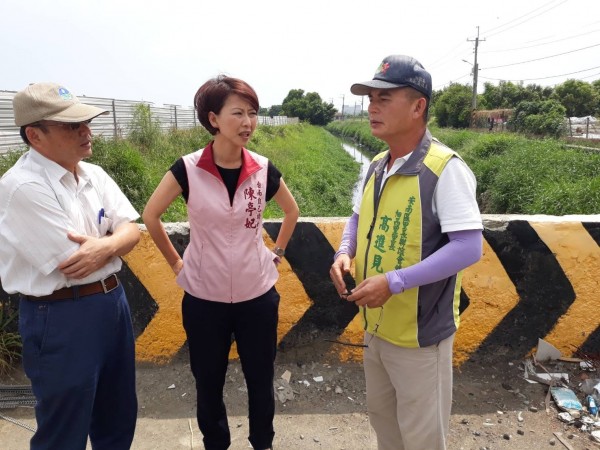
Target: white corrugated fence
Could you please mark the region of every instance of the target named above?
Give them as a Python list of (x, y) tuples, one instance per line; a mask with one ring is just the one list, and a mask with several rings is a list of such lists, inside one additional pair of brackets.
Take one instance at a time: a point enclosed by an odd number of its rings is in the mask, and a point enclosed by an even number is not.
[[(138, 105), (145, 104), (149, 106), (153, 119), (158, 121), (162, 130), (191, 128), (200, 125), (198, 121), (193, 107), (184, 107), (177, 105), (169, 105), (157, 106), (148, 102), (94, 97), (78, 96), (82, 102), (108, 110), (112, 114), (97, 117), (91, 124), (92, 133), (97, 136), (103, 136), (107, 138), (126, 137), (129, 132), (134, 113)], [(24, 144), (19, 134), (19, 127), (15, 126), (12, 105), (12, 100), (16, 91), (0, 91), (0, 154), (11, 150), (23, 148)], [(283, 125), (298, 122), (298, 118), (289, 118), (285, 116), (277, 116), (273, 117), (259, 116), (259, 124), (272, 125)]]

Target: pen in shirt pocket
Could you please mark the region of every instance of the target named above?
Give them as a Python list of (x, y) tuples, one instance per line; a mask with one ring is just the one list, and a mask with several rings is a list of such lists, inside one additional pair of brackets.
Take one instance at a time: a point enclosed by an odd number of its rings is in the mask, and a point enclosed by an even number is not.
[(104, 216), (105, 216), (105, 212), (104, 208), (102, 208), (99, 210), (98, 217), (98, 224), (101, 224), (101, 221)]

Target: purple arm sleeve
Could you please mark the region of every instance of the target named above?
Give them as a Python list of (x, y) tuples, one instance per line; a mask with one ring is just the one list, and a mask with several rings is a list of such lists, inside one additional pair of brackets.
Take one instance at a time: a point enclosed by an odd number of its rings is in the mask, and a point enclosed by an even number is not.
[(354, 212), (349, 219), (344, 229), (342, 237), (340, 246), (338, 250), (334, 256), (334, 262), (340, 254), (348, 254), (350, 258), (354, 258), (356, 254), (357, 240), (357, 232), (359, 215)]
[(391, 293), (396, 294), (415, 287), (432, 283), (449, 277), (478, 261), (482, 254), (482, 230), (465, 230), (448, 233), (449, 242), (421, 262), (406, 268), (390, 271), (385, 274)]

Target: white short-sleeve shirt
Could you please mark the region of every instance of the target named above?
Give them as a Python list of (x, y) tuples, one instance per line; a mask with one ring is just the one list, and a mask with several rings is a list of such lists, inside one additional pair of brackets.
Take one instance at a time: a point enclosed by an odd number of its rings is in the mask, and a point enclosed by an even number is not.
[[(476, 178), (466, 163), (459, 158), (453, 157), (447, 163), (440, 176), (435, 190), (432, 205), (433, 213), (439, 222), (443, 233), (458, 231), (483, 229), (480, 212), (476, 200)], [(396, 172), (410, 156), (412, 152), (403, 157), (396, 159), (389, 171), (385, 168), (383, 181)], [(360, 214), (360, 206), (362, 199), (362, 189), (356, 199), (353, 210), (356, 214)], [(384, 183), (380, 184), (383, 188)]]
[(114, 230), (122, 224), (136, 220), (139, 215), (111, 177), (99, 166), (83, 162), (77, 165), (78, 179), (70, 172), (31, 148), (0, 180), (0, 279), (3, 288), (8, 294), (17, 293), (35, 296), (47, 295), (63, 287), (94, 282), (120, 270), (122, 263), (120, 257), (114, 257), (104, 266), (83, 279), (68, 279), (56, 267), (79, 248), (79, 244), (69, 240), (66, 234), (70, 231), (89, 236), (101, 237)]

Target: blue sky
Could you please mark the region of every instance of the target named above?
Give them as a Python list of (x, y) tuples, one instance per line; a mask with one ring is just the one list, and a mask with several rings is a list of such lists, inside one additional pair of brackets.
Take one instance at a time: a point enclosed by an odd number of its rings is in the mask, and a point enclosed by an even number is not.
[(390, 54), (408, 54), (417, 58), (432, 73), (434, 89), (440, 89), (452, 82), (467, 83), (471, 81), (474, 43), (479, 28), (479, 92), (483, 91), (483, 82), (497, 83), (501, 79), (552, 86), (571, 78), (593, 81), (600, 78), (600, 0), (552, 0), (442, 1), (414, 2), (383, 0), (226, 1), (180, 0), (161, 1), (147, 0), (3, 0), (0, 5), (0, 55), (3, 65), (0, 77), (0, 90), (18, 90), (35, 81), (58, 81), (78, 95), (136, 100), (191, 106), (195, 91), (204, 81), (220, 73), (243, 78), (257, 90), (262, 106), (280, 104), (291, 88), (318, 92), (325, 101), (331, 101), (341, 110), (342, 97), (348, 106), (361, 102), (348, 91), (352, 83), (371, 79), (382, 58)]

